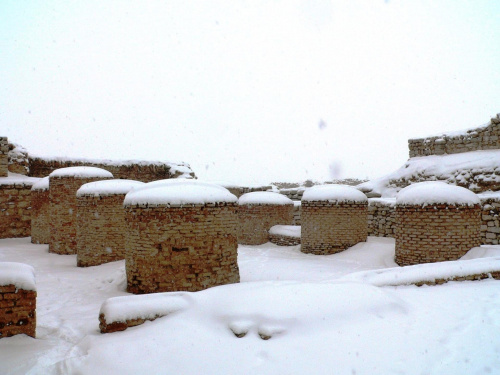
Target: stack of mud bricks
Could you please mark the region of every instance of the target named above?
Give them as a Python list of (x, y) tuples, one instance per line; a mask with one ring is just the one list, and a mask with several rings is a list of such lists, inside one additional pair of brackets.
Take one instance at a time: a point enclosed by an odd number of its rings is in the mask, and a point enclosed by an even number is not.
[(50, 227), (49, 204), (49, 177), (45, 177), (31, 187), (31, 242), (35, 244), (48, 244), (50, 239)]
[[(396, 223), (395, 238), (396, 242), (395, 253), (395, 260), (398, 265), (403, 266), (434, 262), (457, 260), (463, 256), (472, 248), (480, 245), (481, 208), (479, 203), (471, 205), (465, 204), (442, 203), (436, 204), (403, 204), (396, 201)], [(449, 188), (459, 188), (454, 186)]]
[[(224, 188), (214, 185), (215, 194), (219, 193), (216, 189), (223, 189), (228, 199), (212, 199), (211, 187), (201, 186), (198, 190), (196, 181), (191, 181), (186, 189), (190, 191), (195, 198), (191, 202), (190, 197), (169, 201), (169, 197), (175, 198), (178, 190), (171, 192), (176, 186), (165, 185), (161, 190), (162, 196), (151, 196), (150, 202), (147, 187), (130, 192), (124, 200), (125, 214), (128, 227), (126, 243), (126, 257), (127, 291), (137, 294), (159, 292), (182, 291), (198, 291), (214, 286), (239, 282), (239, 272), (237, 262), (237, 198)], [(180, 186), (181, 196), (185, 186)]]
[(253, 192), (242, 195), (239, 200), (238, 215), (238, 243), (246, 245), (259, 245), (269, 242), (269, 229), (275, 225), (289, 225), (293, 224), (293, 212), (294, 206), (293, 201), (281, 194), (270, 192)]
[(9, 150), (8, 141), (7, 137), (0, 137), (0, 177), (7, 177), (8, 175), (8, 154)]
[(25, 334), (32, 337), (36, 336), (36, 298), (37, 294), (34, 279), (34, 269), (29, 265), (18, 263), (4, 262), (0, 262), (0, 339), (20, 334)]
[(303, 194), (301, 209), (301, 252), (319, 255), (326, 255), (340, 252), (356, 244), (367, 240), (367, 213), (368, 201), (366, 196), (355, 188), (338, 185), (326, 185), (312, 187)]
[(129, 180), (105, 180), (88, 183), (82, 186), (77, 192), (77, 266), (82, 267), (95, 266), (105, 263), (125, 259), (125, 240), (127, 228), (123, 206), (124, 196), (132, 189), (145, 183)]
[(93, 167), (70, 167), (56, 170), (49, 175), (50, 228), (50, 233), (49, 252), (59, 254), (77, 254), (77, 200), (76, 193), (82, 185), (90, 182), (113, 178), (112, 174), (105, 170)]

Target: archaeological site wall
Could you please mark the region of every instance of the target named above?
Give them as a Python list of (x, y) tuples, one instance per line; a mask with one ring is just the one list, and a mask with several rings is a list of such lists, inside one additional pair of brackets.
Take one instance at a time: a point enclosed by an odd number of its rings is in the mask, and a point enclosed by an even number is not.
[(8, 141), (7, 137), (0, 137), (0, 177), (7, 177), (8, 175)]
[(15, 180), (7, 178), (0, 178), (0, 238), (17, 238), (30, 236), (31, 228), (31, 189), (38, 179), (23, 179)]
[(45, 177), (35, 184), (33, 186), (31, 190), (31, 242), (37, 244), (48, 244), (50, 240), (50, 218), (49, 195), (49, 177)]

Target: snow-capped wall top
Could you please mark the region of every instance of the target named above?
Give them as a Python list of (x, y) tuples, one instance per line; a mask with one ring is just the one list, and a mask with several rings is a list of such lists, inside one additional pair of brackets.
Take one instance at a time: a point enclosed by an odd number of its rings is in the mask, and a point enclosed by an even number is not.
[(35, 275), (33, 267), (29, 265), (21, 263), (9, 262), (0, 262), (0, 286), (13, 285), (20, 289), (36, 291)]
[(80, 187), (76, 194), (79, 197), (87, 195), (96, 196), (94, 197), (103, 196), (118, 195), (122, 194), (126, 194), (135, 188), (145, 185), (145, 183), (139, 181), (123, 179), (113, 179), (111, 180), (105, 180), (97, 181), (85, 184)]
[(329, 185), (320, 185), (314, 186), (306, 190), (303, 195), (302, 201), (333, 201), (339, 203), (345, 203), (350, 202), (359, 203), (368, 202), (368, 199), (365, 194), (353, 187), (345, 185), (327, 184)]
[(270, 228), (269, 233), (269, 234), (274, 235), (278, 235), (291, 237), (300, 238), (301, 236), (301, 226), (299, 225), (275, 225)]
[(41, 179), (33, 185), (31, 190), (44, 191), (49, 189), (49, 178), (48, 176)]
[(134, 206), (138, 205), (153, 206), (171, 206), (194, 205), (203, 205), (209, 203), (220, 203), (224, 202), (233, 203), (237, 202), (237, 198), (226, 189), (218, 185), (194, 180), (182, 179), (168, 179), (151, 182), (133, 190), (126, 195), (124, 202), (124, 206)]
[(85, 178), (91, 178), (95, 177), (108, 178), (113, 177), (112, 173), (106, 170), (100, 168), (92, 167), (80, 166), (72, 167), (62, 168), (55, 170), (51, 173), (50, 173), (49, 177), (64, 177)]
[(465, 188), (436, 181), (428, 181), (411, 185), (403, 189), (397, 194), (396, 201), (396, 205), (424, 205), (438, 204), (461, 205), (467, 205), (472, 206), (480, 203), (479, 199), (477, 195), (471, 191)]
[(244, 194), (240, 197), (238, 202), (240, 206), (241, 205), (293, 205), (293, 201), (287, 197), (281, 194), (272, 192), (252, 192)]

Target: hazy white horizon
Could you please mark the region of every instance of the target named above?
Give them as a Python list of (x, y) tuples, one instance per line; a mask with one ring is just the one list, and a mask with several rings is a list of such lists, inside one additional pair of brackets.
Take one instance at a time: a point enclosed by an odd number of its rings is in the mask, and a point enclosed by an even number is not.
[(147, 1), (24, 2), (4, 1), (0, 5), (0, 134), (27, 148), (32, 154), (102, 158), (186, 161), (200, 178), (244, 183), (281, 181), (322, 180), (351, 177), (375, 178), (397, 169), (408, 157), (407, 138), (478, 126), (500, 111), (500, 26), (500, 3), (495, 1), (314, 1)]

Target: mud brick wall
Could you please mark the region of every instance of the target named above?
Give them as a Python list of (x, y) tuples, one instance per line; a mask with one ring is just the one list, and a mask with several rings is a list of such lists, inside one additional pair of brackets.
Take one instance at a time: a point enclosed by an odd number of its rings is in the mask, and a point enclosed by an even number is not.
[(29, 181), (20, 183), (9, 183), (5, 184), (0, 181), (0, 238), (13, 238), (26, 237), (30, 236), (31, 228), (31, 189), (34, 182)]
[(184, 291), (197, 291), (219, 285), (239, 282), (239, 271), (237, 263), (237, 203), (220, 203), (197, 206), (193, 205), (181, 207), (171, 206), (145, 207), (129, 206), (125, 208), (125, 216), (128, 227), (126, 244), (127, 291), (138, 294), (157, 292)]
[(288, 236), (282, 235), (269, 234), (269, 242), (281, 246), (292, 246), (299, 245), (301, 242), (301, 238), (299, 237)]
[(342, 251), (349, 247), (361, 242), (366, 241), (368, 232), (367, 221), (368, 203), (334, 203), (326, 201), (302, 201), (301, 219), (302, 223), (301, 228), (301, 251), (305, 253), (310, 253), (320, 255), (334, 254)]
[(8, 175), (8, 152), (9, 150), (8, 141), (7, 137), (0, 137), (0, 177), (7, 177)]
[(301, 202), (299, 201), (294, 201), (293, 216), (293, 225), (301, 225)]
[(395, 225), (395, 200), (391, 201), (384, 199), (372, 198), (374, 199), (369, 199), (368, 212), (368, 236), (387, 237), (394, 237)]
[(401, 266), (442, 261), (457, 260), (464, 255), (472, 248), (481, 245), (480, 237), (481, 213), (480, 205), (471, 206), (452, 206), (442, 204), (438, 205), (429, 205), (425, 207), (396, 205), (396, 218), (395, 237), (396, 241), (395, 254), (395, 262)]
[(77, 197), (77, 266), (81, 267), (94, 266), (114, 261), (120, 260), (125, 258), (125, 239), (127, 228), (125, 220), (125, 212), (123, 208), (123, 201), (126, 194), (115, 194), (104, 196), (85, 195)]
[(59, 254), (77, 254), (77, 201), (76, 192), (82, 185), (90, 182), (108, 179), (103, 177), (81, 178), (76, 178), (73, 176), (63, 176), (59, 177), (50, 177), (49, 189), (50, 215), (50, 231), (49, 252)]
[(170, 163), (142, 162), (140, 161), (121, 164), (110, 160), (91, 161), (81, 160), (50, 160), (34, 157), (30, 157), (30, 176), (39, 177), (43, 177), (47, 176), (54, 170), (67, 167), (82, 166), (91, 166), (107, 170), (113, 174), (114, 178), (121, 179), (130, 179), (145, 182), (179, 177), (183, 174), (177, 167), (184, 170), (189, 170), (191, 178), (195, 176), (189, 166), (181, 164), (177, 165)]
[(36, 291), (19, 289), (13, 284), (0, 286), (0, 338), (8, 337), (19, 334), (25, 334), (34, 338), (36, 334)]
[(496, 197), (484, 198), (480, 196), (482, 206), (481, 211), (481, 225), (480, 232), (481, 244), (496, 245), (500, 244), (500, 197)]
[(435, 155), (452, 154), (479, 150), (500, 149), (500, 114), (496, 114), (487, 125), (465, 131), (461, 134), (448, 136), (444, 134), (439, 136), (434, 136), (425, 138), (411, 139), (408, 141), (410, 158), (420, 156)]
[(238, 244), (255, 245), (263, 244), (269, 241), (269, 229), (275, 225), (292, 225), (294, 221), (293, 218), (293, 204), (280, 205), (264, 204), (245, 204), (239, 205), (238, 212)]
[(48, 187), (39, 189), (32, 188), (31, 193), (31, 242), (37, 244), (48, 244), (50, 241), (50, 216), (49, 193)]

